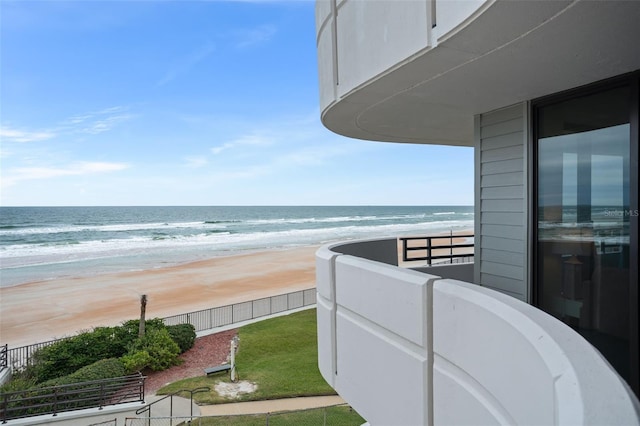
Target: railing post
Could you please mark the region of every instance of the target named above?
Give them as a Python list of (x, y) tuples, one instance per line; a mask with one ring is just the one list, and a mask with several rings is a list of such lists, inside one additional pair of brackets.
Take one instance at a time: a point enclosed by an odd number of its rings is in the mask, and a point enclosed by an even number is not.
[(57, 416), (58, 394), (58, 386), (54, 387), (54, 393), (53, 410), (53, 417)]
[(140, 373), (140, 380), (139, 395), (140, 399), (144, 405), (145, 399), (145, 378)]
[(191, 390), (190, 395), (190, 418), (192, 421), (193, 417), (193, 390)]
[(169, 415), (171, 420), (170, 421), (170, 426), (174, 425), (173, 424), (173, 393), (170, 398), (170, 413)]
[(8, 344), (5, 344), (1, 350), (0, 351), (0, 369), (6, 368), (8, 365)]
[(8, 400), (9, 394), (7, 393), (5, 393), (2, 404), (3, 404), (2, 417), (2, 423), (5, 424), (7, 423), (7, 416), (8, 404)]
[(104, 383), (101, 383), (100, 386), (100, 395), (99, 410), (101, 410), (103, 409), (103, 405), (106, 401), (106, 397), (104, 387)]
[(453, 239), (452, 230), (450, 230), (450, 242), (449, 247), (450, 251), (449, 255), (450, 255), (449, 259), (449, 263), (452, 264), (453, 264)]
[(431, 256), (432, 258), (432, 241), (431, 237), (426, 237), (427, 253), (427, 266), (431, 266), (432, 262)]
[(401, 238), (402, 244), (402, 250), (403, 262), (404, 262), (408, 261), (407, 252), (407, 240), (403, 238)]

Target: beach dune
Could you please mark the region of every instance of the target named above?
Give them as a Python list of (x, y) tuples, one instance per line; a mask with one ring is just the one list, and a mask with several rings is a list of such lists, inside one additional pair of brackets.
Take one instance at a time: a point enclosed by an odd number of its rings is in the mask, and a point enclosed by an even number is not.
[(216, 258), (175, 266), (143, 271), (115, 273), (88, 277), (79, 277), (30, 283), (0, 289), (0, 343), (15, 347), (68, 336), (98, 326), (112, 326), (140, 316), (140, 296), (146, 294), (148, 298), (146, 318), (163, 317), (262, 298), (315, 287), (315, 253), (317, 246), (286, 250), (267, 251)]

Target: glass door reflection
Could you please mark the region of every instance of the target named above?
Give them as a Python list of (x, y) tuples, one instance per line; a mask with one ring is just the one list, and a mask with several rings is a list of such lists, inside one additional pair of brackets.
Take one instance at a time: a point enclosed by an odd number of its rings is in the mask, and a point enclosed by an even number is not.
[[(629, 251), (631, 242), (629, 229), (630, 161), (630, 89), (626, 86), (594, 94), (568, 100), (537, 108), (537, 222), (536, 285), (538, 306), (577, 330), (601, 352), (623, 377), (628, 378), (630, 369), (630, 309), (629, 290), (630, 286)], [(637, 244), (637, 235), (633, 243)]]

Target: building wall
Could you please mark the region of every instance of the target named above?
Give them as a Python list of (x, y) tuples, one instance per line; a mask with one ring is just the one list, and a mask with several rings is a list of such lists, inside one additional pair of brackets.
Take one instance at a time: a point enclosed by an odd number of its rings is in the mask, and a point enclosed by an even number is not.
[(428, 283), (437, 278), (414, 271), (339, 253), (344, 248), (325, 246), (318, 251), (316, 260), (319, 369), (324, 378), (357, 411), (373, 425), (421, 425), (432, 424), (430, 399), (431, 343), (429, 310), (430, 298)]
[(324, 58), (319, 62), (320, 94), (322, 111), (329, 105), (363, 83), (388, 70), (412, 55), (428, 47), (430, 35), (430, 1), (419, 1), (405, 2), (402, 8), (398, 8), (396, 3), (387, 1), (365, 2), (357, 0), (330, 0), (316, 2), (316, 25), (318, 36), (317, 42), (319, 58)]
[[(403, 1), (400, 8), (398, 1), (324, 0), (316, 0), (316, 22), (321, 111), (379, 77), (400, 67), (411, 59), (431, 49), (454, 35), (494, 2), (490, 0), (460, 0), (456, 2), (423, 0)], [(446, 52), (443, 61), (444, 68), (431, 69), (429, 73), (435, 76), (457, 60), (463, 58), (468, 59), (470, 54), (459, 50)], [(406, 89), (407, 82), (398, 81), (398, 90)]]
[(526, 102), (480, 115), (475, 118), (476, 173), (475, 228), (475, 283), (510, 295), (524, 301), (529, 301), (528, 271), (527, 182), (528, 167), (527, 161), (528, 110)]
[(329, 0), (316, 2), (316, 27), (318, 31), (318, 57), (320, 85), (320, 103), (323, 110), (329, 105), (363, 83), (395, 66), (407, 58), (428, 46), (430, 37), (430, 21), (429, 16), (430, 4), (427, 0), (407, 2), (400, 8), (393, 2), (386, 1), (366, 2), (355, 0)]
[(384, 425), (485, 424), (638, 424), (640, 405), (630, 389), (598, 352), (585, 340), (568, 326), (530, 305), (498, 292), (472, 284), (406, 269), (343, 253), (339, 243), (321, 247), (316, 254), (318, 342), (319, 369), (324, 379), (372, 426)]

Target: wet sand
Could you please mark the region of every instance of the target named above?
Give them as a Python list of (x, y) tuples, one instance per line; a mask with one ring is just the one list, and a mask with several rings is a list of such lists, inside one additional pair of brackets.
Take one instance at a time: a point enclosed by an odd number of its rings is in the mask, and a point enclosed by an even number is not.
[(7, 344), (11, 347), (26, 345), (71, 335), (98, 326), (111, 326), (119, 324), (126, 320), (138, 318), (140, 314), (140, 295), (147, 294), (146, 318), (164, 317), (276, 295), (315, 287), (315, 253), (318, 247), (314, 246), (288, 250), (270, 251), (216, 258), (176, 266), (143, 271), (117, 273), (94, 276), (36, 282), (0, 289), (0, 344)]

